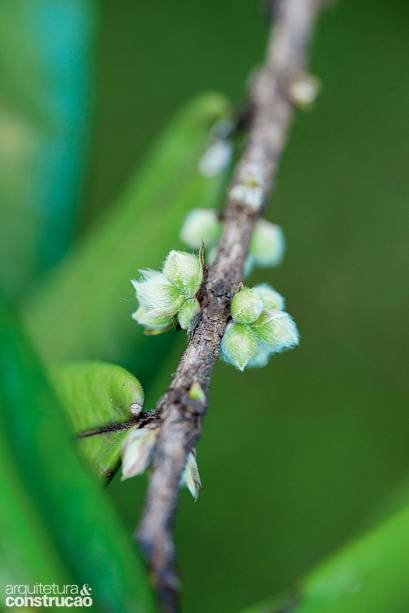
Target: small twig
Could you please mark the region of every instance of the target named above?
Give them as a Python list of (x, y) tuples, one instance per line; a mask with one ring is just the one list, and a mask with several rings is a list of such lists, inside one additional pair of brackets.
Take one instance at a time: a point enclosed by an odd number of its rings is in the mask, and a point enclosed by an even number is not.
[(139, 416), (130, 418), (129, 420), (122, 422), (112, 422), (84, 431), (75, 434), (75, 438), (81, 439), (116, 432), (130, 429), (136, 426), (143, 427), (149, 423), (161, 420), (157, 412), (158, 411), (142, 412)]
[[(173, 520), (181, 477), (189, 451), (194, 447), (200, 434), (202, 418), (207, 410), (209, 385), (212, 371), (219, 354), (220, 345), (229, 316), (230, 301), (242, 280), (242, 272), (254, 223), (261, 212), (238, 196), (250, 179), (256, 180), (259, 199), (265, 204), (274, 185), (278, 162), (285, 143), (293, 111), (291, 101), (283, 86), (304, 70), (307, 49), (321, 0), (283, 0), (278, 2), (274, 32), (269, 44), (265, 63), (252, 83), (250, 97), (252, 112), (247, 144), (240, 159), (230, 186), (224, 217), (224, 231), (219, 246), (216, 259), (209, 271), (201, 299), (201, 318), (192, 335), (169, 388), (157, 405), (157, 412), (162, 420), (151, 477), (148, 486), (144, 510), (137, 534), (138, 540), (150, 568), (163, 611), (177, 611), (179, 581), (174, 568), (175, 554), (172, 533)], [(203, 400), (190, 400), (189, 391), (193, 383), (199, 383), (204, 393)]]

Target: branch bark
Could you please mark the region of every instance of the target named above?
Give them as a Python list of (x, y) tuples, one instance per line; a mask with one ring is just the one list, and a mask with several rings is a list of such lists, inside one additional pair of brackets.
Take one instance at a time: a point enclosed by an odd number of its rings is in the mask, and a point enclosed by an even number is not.
[[(189, 451), (194, 447), (200, 434), (203, 417), (207, 409), (209, 385), (213, 368), (218, 357), (222, 338), (229, 318), (230, 302), (242, 280), (242, 272), (253, 227), (274, 186), (278, 162), (285, 143), (293, 109), (288, 87), (304, 71), (307, 50), (321, 0), (282, 0), (278, 4), (274, 30), (271, 35), (264, 65), (253, 80), (250, 93), (251, 121), (247, 142), (231, 182), (224, 215), (224, 229), (215, 262), (210, 268), (201, 301), (201, 318), (190, 339), (169, 388), (156, 407), (161, 423), (153, 467), (147, 491), (143, 515), (136, 535), (150, 569), (163, 611), (177, 611), (179, 581), (174, 567), (175, 557), (172, 529), (181, 477)], [(247, 189), (261, 201), (261, 208), (254, 207), (240, 195)], [(205, 394), (202, 400), (192, 399), (188, 393), (194, 383), (198, 383)]]

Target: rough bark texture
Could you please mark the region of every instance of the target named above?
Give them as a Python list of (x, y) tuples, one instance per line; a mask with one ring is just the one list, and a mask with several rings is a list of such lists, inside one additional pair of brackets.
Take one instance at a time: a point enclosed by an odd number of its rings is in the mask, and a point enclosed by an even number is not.
[[(181, 477), (189, 450), (194, 447), (200, 435), (202, 420), (207, 408), (209, 385), (212, 371), (219, 354), (221, 341), (229, 318), (230, 302), (242, 280), (242, 272), (254, 223), (263, 207), (254, 210), (234, 195), (236, 186), (247, 186), (254, 179), (265, 203), (274, 185), (278, 162), (285, 143), (293, 110), (288, 91), (289, 83), (303, 73), (308, 45), (319, 6), (320, 0), (286, 0), (278, 4), (275, 25), (268, 47), (265, 63), (254, 79), (250, 90), (251, 120), (247, 142), (231, 182), (224, 215), (224, 229), (216, 259), (209, 271), (201, 301), (201, 318), (192, 335), (169, 388), (156, 407), (162, 421), (160, 429), (154, 463), (147, 491), (144, 512), (136, 535), (149, 566), (163, 611), (176, 611), (179, 583), (175, 568), (175, 553), (172, 532), (172, 527)], [(199, 383), (204, 393), (204, 400), (192, 400), (188, 393), (194, 382)]]

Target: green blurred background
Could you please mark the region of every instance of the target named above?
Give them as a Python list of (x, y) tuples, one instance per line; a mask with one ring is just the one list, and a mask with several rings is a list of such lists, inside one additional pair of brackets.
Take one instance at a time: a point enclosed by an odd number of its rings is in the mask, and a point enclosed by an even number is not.
[[(204, 487), (197, 504), (183, 491), (177, 522), (177, 543), (184, 582), (184, 611), (227, 613), (289, 588), (323, 556), (349, 540), (389, 509), (406, 500), (409, 438), (407, 356), (404, 334), (409, 302), (407, 287), (407, 205), (409, 197), (409, 4), (404, 0), (343, 0), (322, 16), (313, 48), (311, 71), (322, 79), (324, 89), (312, 113), (298, 113), (280, 168), (278, 186), (267, 216), (284, 227), (289, 247), (282, 267), (252, 275), (251, 282), (268, 281), (287, 297), (287, 306), (299, 325), (303, 342), (297, 350), (274, 358), (267, 368), (241, 374), (222, 364), (217, 365), (211, 391), (211, 405), (197, 453)], [(93, 107), (85, 176), (78, 189), (80, 204), (76, 218), (77, 236), (88, 231), (99, 216), (114, 201), (148, 147), (180, 105), (201, 91), (219, 90), (237, 104), (243, 99), (247, 75), (263, 56), (267, 31), (258, 2), (181, 0), (166, 2), (101, 1), (95, 47), (89, 52), (96, 63), (96, 75), (91, 79)], [(122, 483), (117, 478), (108, 489), (131, 532), (141, 510), (145, 478)], [(149, 407), (166, 388), (186, 340), (181, 335), (169, 353), (146, 400)], [(129, 367), (128, 355), (121, 362)]]

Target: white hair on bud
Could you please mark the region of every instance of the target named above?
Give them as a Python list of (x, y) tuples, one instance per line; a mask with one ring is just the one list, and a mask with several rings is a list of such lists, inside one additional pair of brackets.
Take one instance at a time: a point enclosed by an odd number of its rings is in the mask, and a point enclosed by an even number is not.
[(289, 314), (283, 311), (265, 310), (262, 314), (257, 322), (253, 324), (252, 328), (258, 340), (265, 345), (271, 354), (281, 352), (296, 346), (299, 342), (299, 334), (295, 323)]
[(183, 297), (175, 286), (167, 279), (165, 275), (159, 272), (151, 270), (140, 270), (141, 275), (141, 279), (131, 281), (136, 291), (136, 296), (141, 307), (146, 311), (152, 310), (156, 313), (158, 317), (170, 317), (176, 314), (183, 302)]
[(256, 292), (249, 288), (243, 288), (236, 293), (233, 298), (231, 304), (231, 312), (233, 321), (237, 323), (248, 324), (254, 323), (258, 318), (260, 316), (263, 309), (263, 302)]
[(248, 324), (229, 323), (226, 329), (222, 340), (221, 349), (221, 357), (228, 363), (243, 371), (246, 366), (256, 353), (257, 349), (257, 338)]
[(261, 299), (263, 303), (263, 307), (267, 309), (279, 310), (283, 310), (285, 306), (285, 301), (283, 296), (269, 285), (266, 283), (265, 283), (254, 286), (253, 289)]

